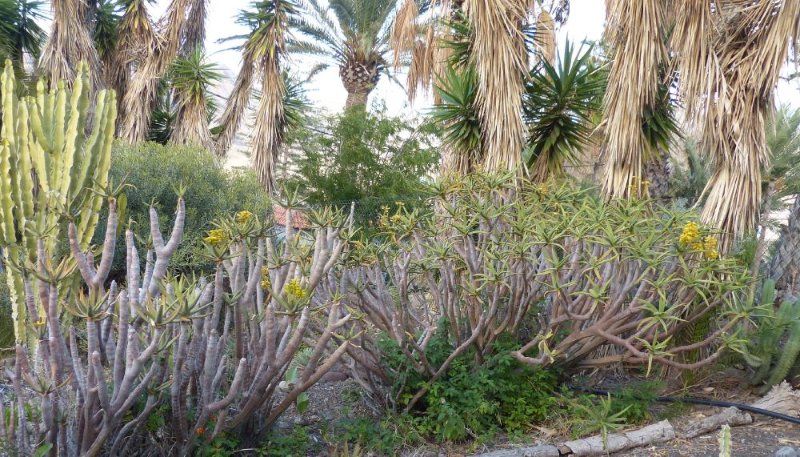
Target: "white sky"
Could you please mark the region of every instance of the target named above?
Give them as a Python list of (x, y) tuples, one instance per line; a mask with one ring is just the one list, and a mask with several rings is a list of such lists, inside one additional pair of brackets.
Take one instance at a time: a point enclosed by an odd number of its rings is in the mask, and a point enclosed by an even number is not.
[[(210, 0), (207, 28), (207, 48), (210, 58), (225, 69), (235, 73), (240, 65), (240, 53), (235, 50), (224, 50), (230, 47), (231, 43), (217, 43), (219, 39), (248, 32), (246, 29), (235, 23), (237, 12), (249, 6), (251, 0)], [(569, 19), (559, 32), (559, 50), (567, 38), (577, 43), (585, 39), (598, 40), (602, 36), (605, 14), (605, 2), (601, 0), (572, 0)], [(331, 112), (337, 112), (344, 108), (346, 93), (339, 79), (338, 68), (332, 67), (317, 76), (307, 87), (310, 100), (316, 108), (321, 108)], [(403, 90), (383, 76), (371, 98), (371, 102), (382, 100), (391, 114), (413, 116), (416, 112), (425, 110), (430, 104), (426, 99), (420, 98), (413, 107), (409, 106)], [(800, 106), (800, 93), (797, 83), (780, 82), (777, 94), (778, 101)], [(160, 16), (170, 0), (158, 0), (152, 12), (154, 18)], [(302, 62), (295, 61), (293, 71), (303, 74), (310, 68)], [(405, 81), (405, 75), (400, 74), (397, 78), (401, 81)]]

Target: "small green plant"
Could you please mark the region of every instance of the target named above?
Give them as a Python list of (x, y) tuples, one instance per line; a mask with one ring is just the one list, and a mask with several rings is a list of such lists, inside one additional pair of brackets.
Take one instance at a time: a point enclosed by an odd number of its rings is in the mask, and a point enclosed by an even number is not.
[(761, 313), (757, 322), (756, 333), (753, 339), (752, 355), (748, 353), (746, 359), (750, 365), (755, 367), (756, 371), (751, 380), (754, 385), (765, 383), (765, 387), (770, 387), (784, 380), (796, 364), (800, 349), (800, 300), (784, 299), (776, 311), (774, 306), (775, 292), (775, 282), (771, 279), (765, 281), (762, 287), (759, 301)]
[(233, 454), (239, 448), (239, 441), (229, 434), (221, 434), (208, 443), (206, 443), (198, 447), (197, 452), (197, 457), (227, 457)]
[[(431, 383), (409, 367), (397, 349), (386, 351), (392, 354), (386, 361), (390, 364), (398, 364), (391, 368), (396, 375), (395, 389), (402, 390), (398, 393), (401, 403), (408, 402), (414, 392), (424, 384), (429, 384), (429, 390), (413, 413), (418, 416), (416, 422), (421, 433), (432, 436), (441, 441), (460, 441), (470, 436), (474, 438), (492, 435), (500, 431), (519, 433), (527, 431), (532, 424), (547, 417), (548, 411), (558, 404), (555, 395), (556, 377), (552, 371), (523, 365), (510, 355), (511, 341), (497, 342), (492, 356), (482, 361), (469, 350), (454, 360), (445, 376)], [(439, 333), (429, 344), (426, 357), (432, 364), (439, 364), (454, 351), (445, 333)], [(387, 349), (392, 343), (385, 339), (384, 344)]]
[(313, 443), (310, 436), (308, 427), (300, 426), (292, 428), (289, 432), (274, 430), (270, 432), (265, 441), (256, 451), (257, 455), (261, 457), (299, 457), (309, 455), (309, 451), (313, 455), (317, 455), (319, 450), (317, 445)]
[(616, 431), (622, 427), (626, 422), (626, 412), (631, 409), (632, 405), (629, 405), (620, 410), (616, 410), (614, 402), (610, 395), (597, 402), (591, 401), (587, 402), (583, 401), (574, 402), (573, 407), (577, 417), (573, 429), (573, 433), (579, 436), (600, 432), (602, 439), (604, 449), (607, 448), (607, 441), (609, 433)]

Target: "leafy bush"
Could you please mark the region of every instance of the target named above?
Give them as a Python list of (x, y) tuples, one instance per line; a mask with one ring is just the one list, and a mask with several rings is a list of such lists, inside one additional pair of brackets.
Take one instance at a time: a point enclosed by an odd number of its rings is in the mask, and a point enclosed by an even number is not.
[[(431, 383), (427, 393), (414, 412), (418, 417), (417, 423), (419, 431), (443, 441), (460, 441), (471, 435), (490, 435), (502, 430), (509, 433), (526, 432), (532, 424), (544, 420), (550, 410), (558, 404), (555, 394), (557, 378), (552, 370), (534, 368), (520, 363), (509, 354), (514, 345), (506, 341), (496, 345), (493, 356), (486, 360), (480, 360), (473, 351), (469, 351), (456, 358), (451, 365), (446, 375)], [(392, 371), (400, 375), (396, 377), (394, 388), (399, 390), (400, 401), (407, 403), (416, 391), (428, 381), (410, 365), (398, 346), (391, 340), (383, 338), (383, 347)], [(439, 365), (455, 350), (443, 331), (433, 338), (426, 351), (426, 358), (433, 364)]]
[[(163, 224), (172, 224), (178, 197), (176, 190), (182, 185), (186, 187), (183, 197), (186, 203), (186, 221), (184, 242), (171, 261), (171, 269), (180, 273), (195, 271), (211, 271), (213, 266), (202, 254), (201, 240), (216, 218), (242, 210), (264, 216), (270, 207), (268, 197), (252, 171), (226, 170), (213, 154), (200, 148), (174, 145), (165, 146), (154, 143), (143, 143), (131, 146), (118, 141), (115, 145), (112, 157), (111, 179), (117, 184), (123, 181), (130, 186), (124, 190), (127, 201), (127, 217), (133, 221), (136, 234), (146, 239), (148, 231), (149, 209), (151, 204), (158, 210)], [(119, 242), (111, 278), (118, 278), (124, 275), (124, 246)], [(95, 243), (99, 243), (105, 230), (104, 221), (96, 232)]]
[[(362, 370), (353, 375), (379, 399), (388, 398), (387, 406), (411, 410), (428, 396), (438, 380), (450, 377), (453, 366), (464, 353), (488, 362), (500, 354), (495, 343), (509, 337), (520, 346), (502, 348), (520, 362), (535, 367), (554, 367), (567, 370), (603, 367), (616, 363), (639, 366), (649, 375), (657, 365), (692, 371), (715, 362), (726, 351), (745, 352), (747, 343), (737, 325), (752, 317), (753, 310), (744, 299), (752, 282), (747, 268), (736, 260), (719, 254), (715, 233), (693, 221), (694, 213), (663, 208), (646, 199), (607, 205), (591, 192), (570, 186), (538, 185), (507, 175), (477, 175), (443, 182), (435, 184), (437, 211), (399, 210), (380, 218), (386, 241), (356, 243), (348, 256), (353, 284), (348, 301), (365, 315), (370, 325), (362, 328), (364, 342), (352, 351)], [(388, 380), (406, 377), (382, 363), (386, 356), (378, 338), (381, 333), (400, 347), (399, 353), (426, 382), (409, 379), (405, 385), (417, 389), (411, 398), (398, 398), (381, 390)], [(448, 357), (428, 357), (435, 332), (446, 326)], [(708, 318), (709, 326), (699, 325)]]
[(396, 201), (402, 201), (407, 206), (414, 206), (425, 196), (423, 183), (438, 164), (439, 155), (433, 144), (433, 137), (427, 126), (416, 127), (398, 118), (389, 117), (383, 110), (373, 114), (362, 110), (349, 110), (344, 114), (322, 119), (314, 125), (297, 133), (293, 145), (301, 150), (301, 155), (297, 163), (297, 175), (288, 181), (288, 187), (298, 187), (306, 197), (309, 204), (318, 205), (348, 206), (351, 201), (357, 201), (356, 214), (360, 222), (375, 221), (383, 205), (393, 206)]

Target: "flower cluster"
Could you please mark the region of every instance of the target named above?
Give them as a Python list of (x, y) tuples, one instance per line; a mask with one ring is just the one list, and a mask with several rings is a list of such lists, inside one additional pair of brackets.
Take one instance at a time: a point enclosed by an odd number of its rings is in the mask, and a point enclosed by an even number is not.
[(251, 212), (247, 211), (241, 211), (237, 213), (236, 212), (235, 218), (236, 222), (240, 224), (244, 224), (246, 223), (251, 219), (253, 215)]
[(213, 229), (208, 232), (208, 236), (204, 238), (204, 241), (211, 246), (215, 246), (221, 244), (227, 240), (227, 235), (223, 229)]
[(286, 295), (298, 299), (302, 299), (306, 297), (307, 293), (301, 285), (299, 278), (292, 278), (288, 283), (285, 288)]
[(687, 222), (679, 238), (680, 244), (689, 248), (695, 252), (701, 252), (707, 259), (714, 260), (719, 258), (718, 243), (718, 239), (714, 236), (710, 235), (706, 236), (701, 236), (700, 226), (694, 222)]
[(690, 221), (686, 223), (679, 238), (680, 245), (688, 246), (692, 245), (698, 241), (700, 237), (700, 228), (698, 224)]

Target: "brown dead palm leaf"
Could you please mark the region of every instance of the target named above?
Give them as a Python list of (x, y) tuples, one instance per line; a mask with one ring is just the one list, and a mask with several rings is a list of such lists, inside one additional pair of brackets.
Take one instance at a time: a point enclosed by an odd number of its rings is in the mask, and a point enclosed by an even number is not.
[(666, 60), (667, 55), (664, 40), (664, 0), (644, 0), (632, 2), (625, 0), (608, 0), (606, 38), (610, 46), (612, 61), (604, 103), (604, 125), (606, 136), (603, 147), (605, 155), (605, 167), (602, 187), (605, 198), (636, 198), (647, 192), (643, 177), (646, 151), (646, 142), (642, 130), (643, 118), (646, 108), (656, 106), (660, 81), (659, 68)]
[(408, 52), (416, 52), (418, 29), (417, 21), (419, 17), (419, 9), (417, 4), (417, 0), (404, 0), (403, 4), (398, 10), (391, 30), (390, 39), (390, 45), (394, 52), (394, 57), (393, 64), (396, 71), (401, 67), (402, 55)]
[(522, 117), (522, 98), (524, 90), (524, 80), (528, 65), (527, 52), (523, 27), (526, 20), (529, 4), (527, 0), (464, 0), (463, 8), (473, 28), (472, 59), (477, 75), (477, 102), (482, 132), (484, 167), (487, 171), (502, 171), (520, 168), (524, 133)]
[(437, 44), (433, 25), (429, 25), (423, 40), (417, 41), (411, 57), (407, 82), (407, 88), (409, 101), (413, 102), (415, 100), (418, 90), (421, 89), (426, 92), (430, 90), (433, 74), (435, 54)]
[(192, 0), (172, 0), (165, 14), (161, 19), (158, 25), (157, 39), (154, 45), (132, 77), (123, 101), (123, 115), (120, 136), (129, 142), (134, 143), (144, 140), (148, 130), (153, 107), (157, 98), (159, 80), (164, 76), (170, 65), (177, 55), (180, 46), (186, 20), (186, 12)]
[(219, 80), (221, 76), (216, 65), (207, 62), (206, 57), (201, 47), (195, 47), (188, 55), (179, 57), (173, 64), (169, 74), (169, 78), (174, 95), (176, 107), (175, 120), (170, 142), (177, 144), (193, 145), (212, 150), (214, 145), (209, 128), (209, 95), (211, 86)]
[(537, 18), (536, 22), (535, 35), (537, 47), (545, 60), (552, 65), (554, 62), (556, 51), (555, 23), (551, 15), (546, 9), (542, 9)]
[(188, 14), (182, 45), (181, 54), (188, 55), (199, 47), (203, 47), (206, 35), (206, 28), (207, 6), (208, 0), (193, 0), (191, 4), (191, 8)]
[(99, 61), (98, 55), (88, 28), (86, 5), (82, 0), (52, 0), (51, 4), (53, 13), (51, 31), (38, 62), (38, 70), (50, 81), (74, 81), (76, 67), (80, 61), (84, 61), (88, 64), (91, 77), (91, 84), (93, 88), (97, 88), (100, 82)]
[(277, 62), (267, 62), (267, 67), (263, 68), (262, 91), (256, 116), (252, 148), (253, 163), (260, 180), (270, 194), (275, 191), (274, 172), (280, 149), (283, 143), (283, 136), (285, 119), (283, 103), (286, 91), (286, 87)]
[[(116, 91), (118, 100), (124, 100), (133, 67), (136, 63), (140, 63), (155, 45), (157, 38), (153, 25), (147, 10), (147, 0), (130, 0), (127, 4), (119, 25), (117, 45), (107, 58), (109, 62), (104, 62), (107, 84)], [(120, 119), (125, 119), (124, 104), (120, 103), (118, 115)], [(117, 123), (117, 130), (121, 129), (121, 123)]]
[(231, 95), (229, 96), (223, 113), (219, 120), (219, 124), (221, 128), (215, 140), (215, 145), (214, 149), (218, 155), (225, 156), (230, 149), (234, 139), (241, 125), (250, 102), (255, 76), (254, 49), (245, 48), (242, 55), (242, 65), (237, 75)]
[(708, 108), (702, 126), (702, 145), (714, 162), (714, 172), (704, 191), (706, 199), (701, 216), (703, 221), (718, 228), (721, 233), (721, 251), (729, 251), (735, 240), (752, 231), (757, 223), (761, 201), (761, 170), (769, 164), (769, 153), (765, 133), (765, 120), (774, 108), (773, 95), (782, 68), (787, 59), (790, 46), (797, 37), (800, 2), (792, 0), (762, 0), (758, 3), (731, 0), (719, 3), (723, 23), (719, 34), (714, 41), (714, 49), (720, 70), (710, 82), (715, 98)]

